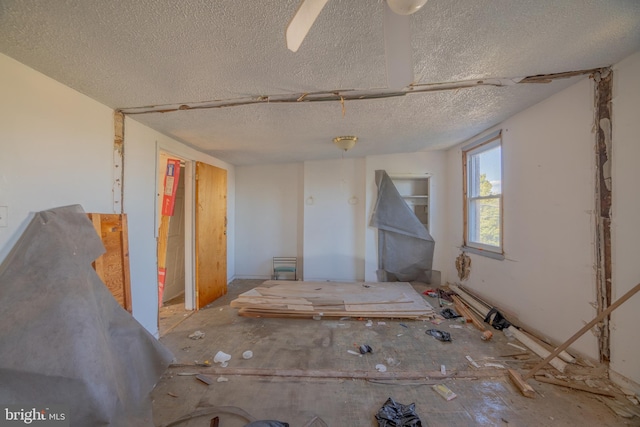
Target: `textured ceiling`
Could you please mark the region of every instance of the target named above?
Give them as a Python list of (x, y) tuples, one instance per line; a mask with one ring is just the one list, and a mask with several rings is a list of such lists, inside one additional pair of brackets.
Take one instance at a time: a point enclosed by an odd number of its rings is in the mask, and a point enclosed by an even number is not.
[[(351, 89), (376, 90), (386, 87), (383, 19), (382, 0), (330, 0), (296, 54), (285, 48), (284, 29), (298, 7), (298, 0), (266, 0), (242, 2), (235, 0), (128, 1), (80, 0), (0, 0), (0, 52), (9, 56), (113, 108), (123, 108), (252, 98), (322, 91), (332, 92)], [(135, 115), (134, 119), (201, 150), (236, 165), (336, 158), (341, 154), (330, 142), (335, 135), (359, 135), (359, 143), (345, 156), (352, 157), (447, 147), (466, 139), (575, 82), (577, 77), (548, 84), (520, 84), (503, 87), (480, 87), (367, 100), (332, 102), (269, 103), (221, 108)], [(512, 78), (609, 66), (640, 49), (640, 0), (431, 0), (411, 18), (415, 82), (421, 84), (492, 78)]]

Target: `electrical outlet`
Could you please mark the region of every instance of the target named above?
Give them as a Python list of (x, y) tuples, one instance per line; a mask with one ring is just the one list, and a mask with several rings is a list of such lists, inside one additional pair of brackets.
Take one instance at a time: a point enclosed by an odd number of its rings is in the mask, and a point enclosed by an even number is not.
[(8, 207), (6, 206), (0, 206), (0, 227), (8, 227)]

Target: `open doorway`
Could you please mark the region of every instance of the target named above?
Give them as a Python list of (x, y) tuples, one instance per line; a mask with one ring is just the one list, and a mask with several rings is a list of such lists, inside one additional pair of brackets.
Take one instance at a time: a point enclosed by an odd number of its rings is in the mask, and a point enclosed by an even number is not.
[(172, 330), (195, 311), (204, 307), (227, 292), (227, 170), (183, 157), (158, 149), (156, 236), (157, 240), (158, 280), (158, 327), (161, 336)]
[(189, 195), (187, 189), (191, 189), (189, 182), (189, 162), (177, 156), (164, 152), (160, 152), (158, 167), (158, 210), (157, 249), (158, 271), (158, 299), (159, 303), (158, 324), (160, 335), (166, 334), (193, 313), (192, 295), (193, 273), (189, 260), (189, 250), (192, 240), (192, 232), (191, 223), (188, 219), (192, 213), (189, 202), (193, 199)]

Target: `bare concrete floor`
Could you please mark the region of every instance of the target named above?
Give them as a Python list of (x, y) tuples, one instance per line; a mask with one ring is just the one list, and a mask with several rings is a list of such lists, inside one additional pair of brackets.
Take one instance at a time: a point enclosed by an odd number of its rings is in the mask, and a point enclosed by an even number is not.
[[(639, 418), (622, 418), (602, 402), (608, 398), (530, 380), (538, 395), (534, 399), (524, 398), (511, 383), (504, 369), (484, 365), (492, 362), (524, 371), (540, 360), (537, 356), (512, 356), (522, 351), (508, 344), (509, 339), (497, 330), (492, 341), (481, 341), (479, 330), (449, 319), (437, 326), (428, 321), (373, 320), (371, 326), (366, 326), (366, 319), (322, 320), (243, 318), (228, 303), (240, 293), (259, 285), (261, 280), (237, 280), (230, 285), (228, 294), (178, 324), (160, 340), (174, 352), (177, 362), (188, 366), (169, 368), (152, 393), (155, 425), (166, 425), (184, 415), (216, 407), (239, 407), (257, 420), (274, 419), (290, 423), (294, 427), (323, 425), (318, 421), (306, 424), (316, 416), (332, 427), (378, 426), (374, 415), (389, 397), (402, 404), (414, 403), (424, 426), (639, 426)], [(603, 388), (615, 390), (604, 377), (604, 370), (572, 365), (566, 375), (586, 375)], [(232, 355), (228, 366), (197, 367), (192, 364), (213, 361), (218, 350)], [(219, 415), (221, 427), (244, 426), (248, 421), (238, 415)], [(447, 384), (457, 397), (448, 402), (431, 388), (433, 384)], [(453, 340), (450, 344), (441, 342), (424, 332), (433, 328), (450, 332)], [(214, 414), (178, 424), (182, 426), (210, 426)], [(350, 354), (348, 350), (357, 351), (361, 344), (371, 345), (373, 352), (362, 356)], [(195, 378), (194, 373), (203, 373), (214, 382), (208, 386)], [(187, 336), (197, 330), (205, 332), (204, 338), (194, 341)], [(305, 372), (326, 377), (287, 376), (293, 372)], [(453, 378), (439, 378), (442, 364)], [(252, 359), (242, 359), (242, 353), (247, 350), (254, 352)], [(377, 364), (385, 364), (387, 372), (381, 373), (375, 369)], [(465, 356), (470, 356), (481, 368), (472, 367)], [(427, 300), (439, 311), (436, 298)], [(252, 368), (260, 375), (244, 375)], [(358, 376), (369, 375), (371, 379), (348, 378)], [(425, 285), (413, 284), (420, 293)]]
[(185, 295), (183, 293), (178, 296), (168, 301), (162, 305), (159, 310), (159, 326), (160, 336), (163, 336), (172, 330), (189, 316), (195, 313), (194, 311), (186, 310), (185, 307)]

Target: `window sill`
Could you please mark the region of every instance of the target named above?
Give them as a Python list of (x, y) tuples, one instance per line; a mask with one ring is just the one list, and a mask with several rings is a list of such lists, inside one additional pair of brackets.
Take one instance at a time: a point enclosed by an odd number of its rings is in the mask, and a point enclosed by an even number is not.
[(504, 260), (505, 258), (504, 253), (493, 252), (488, 250), (467, 246), (461, 246), (460, 249), (464, 252), (472, 253), (475, 254), (498, 260)]

